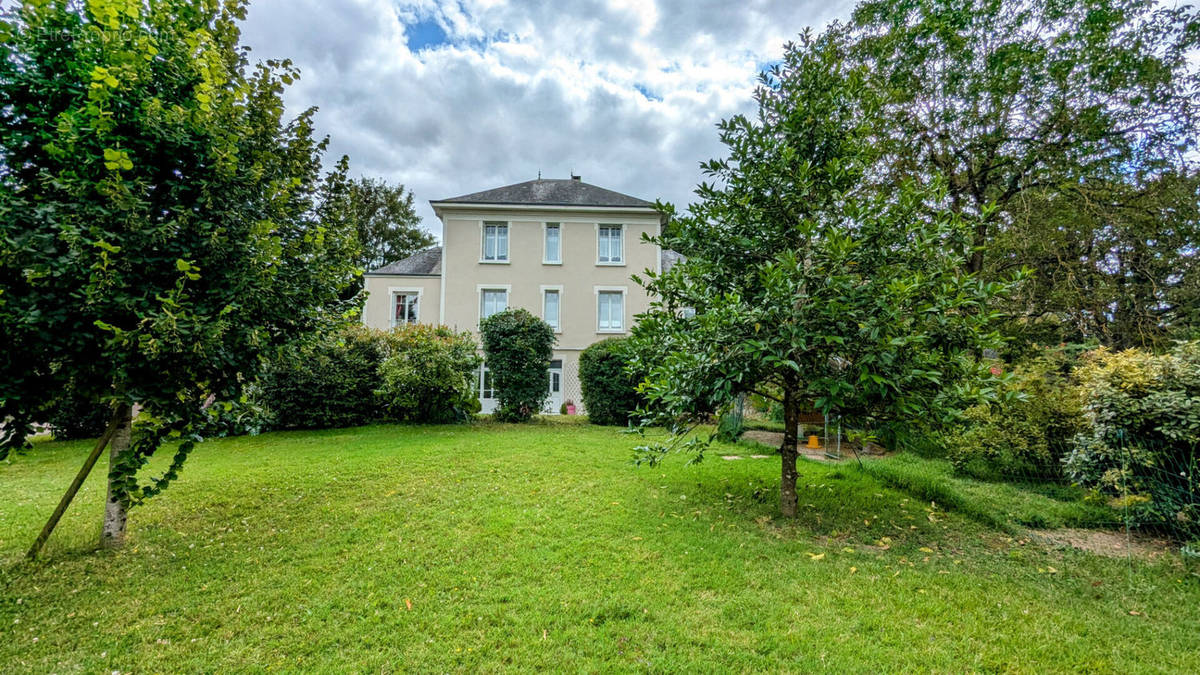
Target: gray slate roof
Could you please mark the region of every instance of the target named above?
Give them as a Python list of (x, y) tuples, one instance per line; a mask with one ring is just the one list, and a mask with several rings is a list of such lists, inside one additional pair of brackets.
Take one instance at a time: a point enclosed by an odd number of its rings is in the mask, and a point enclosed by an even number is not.
[(539, 179), (446, 199), (432, 201), (431, 204), (495, 204), (612, 207), (653, 207), (654, 203), (573, 179)]
[(369, 274), (390, 275), (437, 276), (441, 274), (441, 266), (442, 246), (422, 250), (407, 258), (389, 264), (367, 273)]

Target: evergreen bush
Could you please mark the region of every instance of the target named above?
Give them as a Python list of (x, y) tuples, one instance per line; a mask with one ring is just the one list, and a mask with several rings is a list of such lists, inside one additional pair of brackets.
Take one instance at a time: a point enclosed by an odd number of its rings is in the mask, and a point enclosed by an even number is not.
[(624, 338), (610, 338), (595, 343), (581, 352), (579, 363), (579, 371), (583, 402), (589, 422), (600, 425), (626, 425), (632, 415), (642, 402), (636, 390), (640, 379), (628, 372), (629, 360), (627, 350), (628, 341)]
[(500, 421), (519, 422), (527, 421), (541, 409), (549, 395), (548, 372), (555, 341), (553, 329), (545, 322), (524, 309), (509, 309), (489, 316), (480, 322), (480, 329), (487, 367), (491, 373), (497, 394), (498, 406), (493, 416)]

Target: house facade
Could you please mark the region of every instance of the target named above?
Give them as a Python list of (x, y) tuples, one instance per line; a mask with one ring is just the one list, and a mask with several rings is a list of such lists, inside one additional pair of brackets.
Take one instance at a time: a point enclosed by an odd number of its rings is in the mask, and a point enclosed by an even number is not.
[[(430, 203), (443, 225), (443, 246), (426, 250), (366, 274), (367, 300), (362, 319), (367, 326), (384, 329), (407, 323), (442, 324), (477, 335), (480, 319), (507, 308), (524, 308), (552, 325), (557, 339), (546, 385), (550, 394), (545, 412), (556, 413), (567, 399), (581, 405), (578, 365), (579, 352), (593, 343), (609, 337), (629, 335), (634, 316), (649, 309), (649, 296), (630, 276), (648, 270), (661, 271), (664, 257), (658, 246), (642, 241), (642, 235), (659, 235), (663, 219), (650, 202), (589, 184), (574, 176), (570, 179), (539, 179)], [(497, 404), (486, 364), (476, 376), (483, 412), (491, 412)]]

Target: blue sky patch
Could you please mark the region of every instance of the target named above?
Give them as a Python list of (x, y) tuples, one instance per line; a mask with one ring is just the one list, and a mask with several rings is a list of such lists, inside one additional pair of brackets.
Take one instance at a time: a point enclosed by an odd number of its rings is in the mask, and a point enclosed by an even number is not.
[(663, 101), (662, 96), (654, 94), (644, 85), (636, 82), (633, 87), (648, 100), (659, 102)]
[(434, 18), (430, 17), (405, 25), (405, 33), (407, 45), (410, 51), (414, 53), (426, 49), (435, 49), (450, 42), (446, 32)]

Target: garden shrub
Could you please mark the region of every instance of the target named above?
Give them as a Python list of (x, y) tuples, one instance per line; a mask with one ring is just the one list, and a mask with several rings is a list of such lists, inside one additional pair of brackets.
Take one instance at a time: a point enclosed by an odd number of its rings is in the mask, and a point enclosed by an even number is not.
[(1114, 353), (1104, 349), (1094, 351), (1075, 372), (1084, 396), (1088, 428), (1076, 437), (1072, 451), (1066, 459), (1066, 473), (1075, 481), (1114, 497), (1116, 506), (1125, 507), (1134, 524), (1158, 526), (1184, 538), (1200, 538), (1200, 342), (1187, 342), (1178, 344), (1170, 353), (1158, 355), (1135, 349)]
[(45, 422), (55, 440), (73, 440), (99, 437), (103, 434), (112, 417), (112, 409), (102, 403), (79, 396), (72, 388), (67, 388), (53, 404), (46, 416)]
[(388, 354), (379, 366), (381, 385), (377, 391), (384, 414), (391, 420), (414, 422), (442, 423), (466, 420), (479, 410), (479, 401), (472, 384), (481, 360), (477, 353), (476, 346), (469, 333), (458, 333), (444, 326), (415, 325), (396, 329), (386, 337)]
[(1034, 359), (1016, 368), (1011, 378), (1004, 384), (998, 401), (990, 405), (973, 406), (964, 412), (961, 427), (945, 435), (948, 456), (958, 472), (983, 479), (1012, 478), (1048, 480), (1063, 480), (1062, 461), (1070, 450), (1074, 437), (1085, 427), (1080, 393), (1063, 373), (1063, 364), (1055, 353)]
[(549, 395), (547, 375), (555, 341), (553, 329), (543, 321), (524, 309), (509, 309), (489, 316), (479, 323), (487, 367), (492, 375), (498, 403), (494, 416), (500, 421), (525, 422), (541, 409)]
[(379, 371), (387, 351), (383, 333), (362, 327), (349, 327), (331, 335), (291, 346), (269, 364), (259, 382), (259, 401), (266, 410), (272, 427), (279, 429), (312, 429), (362, 425), (380, 419), (382, 412), (375, 391), (383, 387)]
[(581, 352), (579, 362), (579, 372), (583, 402), (589, 422), (600, 425), (616, 425), (625, 426), (642, 401), (636, 390), (641, 379), (628, 371), (629, 361), (627, 351), (628, 341), (624, 338), (609, 338), (592, 344)]

